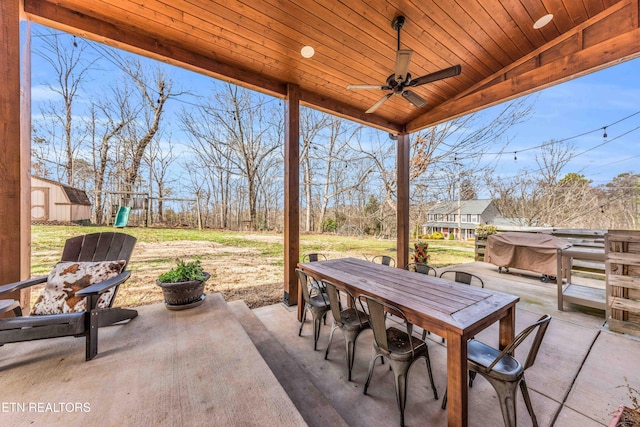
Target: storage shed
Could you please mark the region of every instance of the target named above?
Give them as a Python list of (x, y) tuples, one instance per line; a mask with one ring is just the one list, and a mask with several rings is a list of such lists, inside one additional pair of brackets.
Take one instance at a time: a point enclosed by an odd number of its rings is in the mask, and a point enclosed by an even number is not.
[(31, 221), (36, 222), (56, 221), (59, 222), (76, 222), (89, 221), (91, 217), (92, 206), (87, 193), (83, 190), (43, 178), (31, 176)]

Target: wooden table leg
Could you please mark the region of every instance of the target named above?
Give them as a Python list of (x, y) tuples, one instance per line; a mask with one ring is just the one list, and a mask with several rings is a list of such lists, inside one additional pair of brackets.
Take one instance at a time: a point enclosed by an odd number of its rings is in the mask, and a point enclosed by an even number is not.
[(468, 424), (468, 398), (467, 377), (467, 345), (466, 340), (459, 335), (450, 332), (447, 336), (447, 353), (448, 401), (447, 405), (448, 427), (466, 427)]
[(500, 319), (499, 328), (499, 347), (501, 351), (503, 349), (512, 342), (515, 336), (515, 305), (508, 309), (504, 317)]

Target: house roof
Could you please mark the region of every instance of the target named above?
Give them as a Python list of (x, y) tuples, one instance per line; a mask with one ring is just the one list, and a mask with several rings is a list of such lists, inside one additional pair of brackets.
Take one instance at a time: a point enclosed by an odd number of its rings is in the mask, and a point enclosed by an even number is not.
[[(410, 133), (638, 56), (640, 51), (640, 35), (637, 0), (565, 0), (499, 1), (471, 0), (448, 2), (433, 0), (410, 0), (399, 2), (384, 0), (356, 1), (312, 0), (282, 1), (266, 0), (220, 2), (209, 0), (170, 1), (164, 0), (22, 0), (24, 15), (29, 20), (166, 62), (285, 99), (292, 87), (298, 88), (302, 104), (394, 133)], [(347, 90), (347, 84), (385, 85), (388, 77), (394, 74), (398, 43), (401, 49), (412, 51), (408, 70), (413, 79), (457, 65), (462, 66), (460, 75), (410, 89), (428, 103), (417, 109), (401, 96), (393, 96), (372, 114), (364, 113), (389, 90)], [(554, 20), (540, 29), (534, 29), (534, 21), (550, 13)], [(398, 15), (407, 17), (399, 37), (391, 23)], [(313, 58), (303, 58), (300, 50), (306, 44), (316, 49)]]
[[(493, 202), (491, 199), (477, 199), (475, 200), (469, 200), (461, 201), (460, 206), (460, 214), (464, 215), (467, 214), (475, 214), (479, 215), (483, 214), (486, 210)], [(432, 206), (430, 210), (426, 213), (431, 214), (458, 214), (458, 201), (448, 201), (446, 202), (439, 202)]]
[(92, 205), (92, 204), (87, 194), (84, 190), (66, 185), (52, 180), (36, 176), (32, 176), (32, 178), (40, 180), (60, 187), (63, 191), (71, 204), (84, 205)]

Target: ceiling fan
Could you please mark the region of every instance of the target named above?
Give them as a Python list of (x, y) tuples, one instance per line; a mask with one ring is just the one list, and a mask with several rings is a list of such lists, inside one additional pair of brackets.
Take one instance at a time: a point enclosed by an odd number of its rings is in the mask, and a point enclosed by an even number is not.
[(408, 71), (413, 50), (400, 49), (400, 31), (405, 23), (405, 16), (398, 16), (392, 20), (391, 27), (398, 32), (398, 44), (396, 56), (395, 73), (390, 75), (387, 79), (385, 85), (359, 84), (350, 84), (345, 87), (349, 90), (388, 90), (392, 92), (386, 94), (378, 101), (369, 108), (365, 113), (373, 113), (386, 101), (393, 95), (400, 95), (417, 108), (422, 108), (427, 102), (420, 96), (408, 88), (416, 87), (428, 83), (459, 75), (461, 72), (461, 66), (457, 65), (413, 79)]

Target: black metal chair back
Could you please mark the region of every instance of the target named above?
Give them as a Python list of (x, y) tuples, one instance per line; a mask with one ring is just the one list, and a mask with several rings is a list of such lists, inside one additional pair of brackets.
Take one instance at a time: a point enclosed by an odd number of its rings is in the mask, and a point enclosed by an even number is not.
[(316, 262), (321, 260), (325, 260), (327, 259), (325, 255), (324, 254), (316, 253), (314, 253), (304, 254), (302, 262)]
[(372, 262), (392, 267), (395, 267), (395, 259), (389, 256), (385, 255), (378, 255), (374, 257), (373, 257), (371, 261)]
[(478, 286), (484, 288), (484, 283), (482, 279), (478, 276), (474, 274), (463, 271), (452, 270), (448, 270), (441, 273), (439, 277), (451, 280), (452, 278), (455, 282)]
[(409, 263), (405, 268), (406, 270), (415, 272), (428, 275), (432, 275), (437, 278), (437, 271), (432, 267), (425, 263)]

